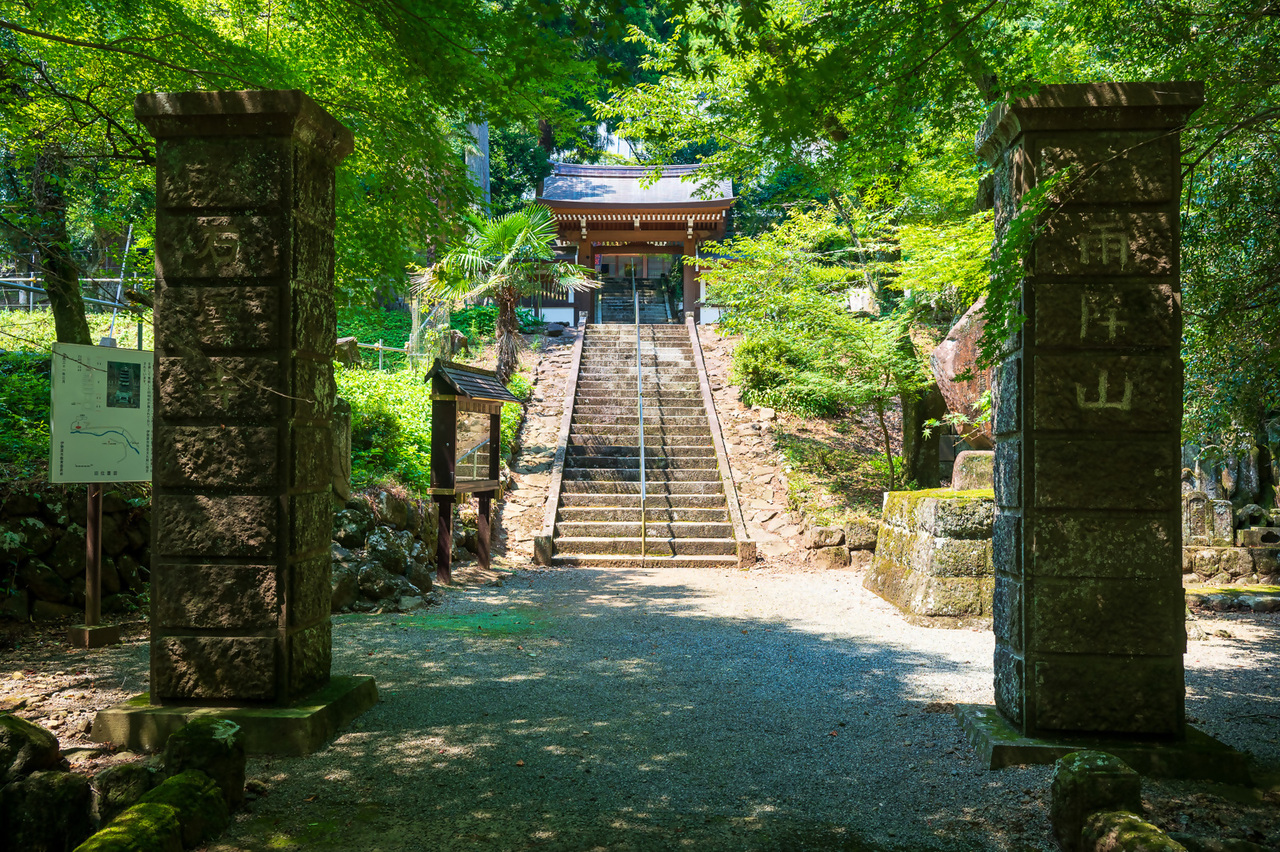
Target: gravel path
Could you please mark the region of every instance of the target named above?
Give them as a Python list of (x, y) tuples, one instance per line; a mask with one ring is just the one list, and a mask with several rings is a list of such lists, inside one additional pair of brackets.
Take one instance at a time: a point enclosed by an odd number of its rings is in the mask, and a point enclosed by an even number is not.
[[(987, 772), (978, 763), (950, 712), (952, 702), (991, 702), (991, 634), (913, 627), (860, 587), (856, 572), (673, 570), (645, 573), (587, 570), (517, 573), (503, 585), (450, 593), (443, 607), (414, 615), (344, 616), (335, 623), (335, 672), (374, 674), (383, 700), (326, 750), (305, 759), (252, 759), (249, 774), (268, 789), (211, 850), (322, 849), (373, 850), (670, 849), (1049, 849), (1046, 766)], [(1278, 766), (1276, 735), (1278, 622), (1273, 615), (1217, 619), (1206, 626), (1232, 634), (1192, 643), (1189, 710), (1208, 730)], [(1183, 787), (1147, 784), (1157, 796), (1188, 795)]]

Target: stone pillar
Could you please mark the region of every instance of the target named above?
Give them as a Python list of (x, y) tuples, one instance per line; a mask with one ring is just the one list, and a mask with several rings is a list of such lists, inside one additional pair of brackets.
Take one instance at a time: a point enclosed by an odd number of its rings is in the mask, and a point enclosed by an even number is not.
[(1052, 737), (1069, 731), (1123, 737), (1182, 737), (1184, 728), (1184, 607), (1180, 576), (1180, 426), (1182, 387), (1179, 298), (1180, 127), (1203, 100), (1201, 83), (1047, 85), (1038, 94), (996, 108), (978, 138), (979, 155), (995, 166), (997, 234), (1002, 233), (1036, 182), (1070, 165), (1081, 174), (1058, 194), (1029, 250), (1021, 297), (1026, 323), (1012, 340), (999, 372), (994, 424), (996, 438), (994, 556), (997, 572), (994, 603), (997, 708), (1026, 737)]
[(157, 140), (157, 197), (155, 343), (157, 375), (154, 453), (151, 702), (285, 703), (328, 682), (330, 666), (329, 594), (333, 410), (335, 165), (353, 149), (352, 134), (305, 95), (296, 91), (145, 93), (135, 100), (135, 114)]
[(696, 240), (686, 239), (683, 245), (683, 289), (684, 317), (694, 317), (695, 323), (700, 323), (699, 284), (695, 268), (696, 258)]

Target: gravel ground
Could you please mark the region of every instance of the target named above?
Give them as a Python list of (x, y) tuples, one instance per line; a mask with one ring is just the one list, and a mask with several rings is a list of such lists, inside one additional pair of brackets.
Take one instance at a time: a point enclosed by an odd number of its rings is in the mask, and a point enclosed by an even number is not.
[[(443, 607), (415, 615), (344, 616), (335, 625), (335, 671), (375, 675), (383, 700), (326, 750), (305, 759), (251, 759), (249, 776), (265, 782), (265, 791), (210, 850), (323, 849), (716, 849), (1051, 849), (1047, 816), (1048, 767), (986, 771), (969, 748), (951, 712), (953, 703), (991, 702), (991, 634), (914, 627), (860, 586), (856, 572), (663, 570), (629, 575), (612, 569), (516, 573), (503, 585), (451, 593)], [(1199, 626), (1229, 634), (1194, 642), (1188, 655), (1189, 711), (1203, 728), (1277, 768), (1277, 654), (1280, 624), (1274, 616), (1217, 616)], [(1275, 805), (1259, 793), (1212, 786), (1146, 783), (1150, 808), (1174, 828), (1280, 836)]]

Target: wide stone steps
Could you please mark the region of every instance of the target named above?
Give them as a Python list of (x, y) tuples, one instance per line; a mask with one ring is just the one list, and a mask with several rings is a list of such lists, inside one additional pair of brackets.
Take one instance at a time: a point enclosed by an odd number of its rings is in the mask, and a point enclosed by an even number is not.
[[(606, 468), (598, 469), (565, 466), (562, 482), (568, 481), (619, 482), (640, 482), (640, 473), (638, 467), (627, 469)], [(646, 469), (646, 478), (648, 483), (671, 482), (719, 482), (719, 473), (717, 467), (695, 467), (697, 468), (655, 469)]]
[[(659, 556), (736, 555), (736, 544), (730, 531), (730, 538), (645, 538), (643, 544), (645, 553)], [(640, 555), (643, 541), (638, 536), (632, 537), (614, 537), (558, 536), (555, 540), (556, 552), (562, 554), (595, 555)]]
[[(723, 508), (683, 508), (653, 507), (650, 500), (645, 502), (644, 517), (647, 524), (692, 523), (729, 523), (727, 510)], [(634, 507), (602, 506), (561, 506), (559, 516), (564, 524), (595, 522), (612, 522), (639, 523), (641, 512), (638, 502)]]
[[(655, 522), (645, 524), (644, 533), (646, 540), (663, 539), (681, 540), (690, 539), (710, 539), (733, 538), (732, 525), (726, 522)], [(556, 534), (563, 537), (578, 538), (639, 538), (641, 534), (641, 523), (637, 520), (630, 522), (618, 521), (559, 522), (556, 526)]]
[[(638, 501), (640, 493), (640, 485), (638, 475), (631, 479), (571, 478), (565, 477), (562, 481), (562, 490), (565, 495), (580, 494), (634, 495)], [(723, 484), (718, 478), (714, 480), (657, 480), (649, 478), (647, 492), (647, 500), (651, 500), (660, 495), (715, 495), (723, 506)]]
[[(701, 390), (702, 381), (685, 327), (641, 325), (638, 358), (635, 325), (589, 325), (581, 354), (555, 528), (553, 565), (636, 565), (735, 566), (737, 550)], [(643, 402), (646, 493), (642, 512), (640, 489), (640, 418), (637, 409), (637, 384)], [(626, 300), (607, 293), (602, 301), (604, 316), (616, 311), (634, 319), (634, 306), (628, 292)], [(640, 558), (642, 527), (646, 557)]]
[(735, 568), (738, 561), (736, 556), (660, 556), (646, 555), (645, 557), (616, 554), (608, 555), (597, 554), (584, 556), (575, 554), (556, 554), (551, 561), (552, 565), (567, 567), (636, 568)]
[[(638, 472), (640, 465), (639, 455), (602, 457), (586, 455), (571, 455), (566, 459), (565, 470), (595, 470), (599, 471), (612, 470), (621, 474), (629, 472)], [(656, 471), (676, 471), (696, 468), (716, 471), (714, 454), (709, 455), (657, 456), (646, 453), (645, 460), (645, 469), (651, 476)]]
[[(637, 488), (636, 493), (597, 493), (573, 492), (562, 494), (560, 512), (571, 511), (581, 508), (630, 510), (638, 512), (640, 505), (640, 496)], [(724, 497), (719, 493), (656, 493), (650, 492), (645, 499), (646, 509), (650, 511), (665, 509), (689, 510), (706, 509), (726, 511)]]

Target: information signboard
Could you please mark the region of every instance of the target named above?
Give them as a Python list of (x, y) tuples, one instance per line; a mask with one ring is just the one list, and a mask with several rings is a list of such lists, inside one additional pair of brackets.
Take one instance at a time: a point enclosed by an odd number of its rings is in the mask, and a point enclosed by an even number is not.
[(51, 434), (50, 481), (57, 483), (81, 483), (147, 481), (152, 480), (153, 352), (57, 343), (53, 347), (50, 429)]

